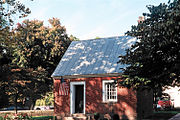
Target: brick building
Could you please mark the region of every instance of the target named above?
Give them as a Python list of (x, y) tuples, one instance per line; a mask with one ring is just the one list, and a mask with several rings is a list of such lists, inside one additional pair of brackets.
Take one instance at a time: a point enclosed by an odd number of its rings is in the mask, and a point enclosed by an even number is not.
[(152, 91), (143, 90), (139, 91), (135, 91), (115, 84), (115, 81), (121, 80), (122, 68), (127, 67), (121, 64), (117, 64), (119, 58), (117, 57), (125, 53), (125, 49), (131, 46), (136, 40), (135, 38), (128, 36), (119, 36), (121, 37), (116, 37), (96, 39), (80, 41), (73, 41), (66, 52), (52, 75), (54, 82), (55, 107), (54, 112), (56, 116), (65, 117), (70, 117), (83, 114), (85, 116), (91, 115), (98, 112), (101, 116), (107, 114), (111, 115), (115, 114), (119, 116), (120, 119), (126, 118), (130, 120), (134, 120), (138, 117), (140, 118), (144, 116), (150, 115), (152, 112), (152, 101), (153, 103), (152, 95)]

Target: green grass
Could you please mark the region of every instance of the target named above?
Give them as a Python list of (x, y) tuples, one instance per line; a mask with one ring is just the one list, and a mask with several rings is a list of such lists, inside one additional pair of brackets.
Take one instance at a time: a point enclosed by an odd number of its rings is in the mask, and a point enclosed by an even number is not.
[(0, 120), (3, 120), (3, 117), (0, 116)]
[(48, 119), (56, 120), (56, 117), (54, 116), (36, 116), (31, 118), (34, 120), (50, 120)]
[(180, 111), (157, 111), (153, 113), (157, 114), (161, 114), (159, 113), (166, 114), (176, 114), (180, 113)]
[(167, 120), (174, 116), (175, 115), (179, 113), (180, 113), (180, 111), (179, 111), (173, 110), (175, 111), (155, 111), (152, 116), (150, 116), (144, 119), (147, 120), (145, 119), (152, 120)]
[[(56, 120), (56, 117), (54, 116), (34, 116), (29, 120)], [(5, 119), (1, 116), (0, 115), (0, 120), (4, 120)]]

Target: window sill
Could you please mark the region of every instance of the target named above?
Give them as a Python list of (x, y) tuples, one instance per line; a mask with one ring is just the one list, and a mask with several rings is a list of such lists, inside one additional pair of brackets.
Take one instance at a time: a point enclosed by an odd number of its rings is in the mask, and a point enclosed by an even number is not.
[(102, 103), (117, 103), (119, 101), (102, 101)]

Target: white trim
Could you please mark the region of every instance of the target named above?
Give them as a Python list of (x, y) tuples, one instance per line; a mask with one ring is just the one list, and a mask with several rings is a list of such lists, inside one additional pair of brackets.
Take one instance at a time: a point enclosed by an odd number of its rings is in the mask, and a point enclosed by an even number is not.
[(84, 101), (84, 106), (83, 111), (84, 109), (83, 114), (85, 114), (86, 99), (86, 92), (85, 88), (86, 90), (86, 85), (85, 81), (80, 81), (82, 82), (70, 82), (70, 114), (74, 114), (75, 112), (75, 102), (74, 104), (75, 100), (75, 87), (73, 86), (78, 85), (84, 85), (84, 99), (83, 97)]
[(117, 102), (118, 100), (118, 96), (117, 91), (118, 93), (117, 88), (116, 86), (116, 99), (112, 100), (107, 100), (105, 97), (107, 96), (104, 96), (108, 94), (104, 92), (108, 92), (104, 90), (108, 89), (106, 88), (105, 87), (105, 83), (111, 83), (115, 81), (113, 80), (103, 80), (102, 83), (102, 98), (103, 102)]

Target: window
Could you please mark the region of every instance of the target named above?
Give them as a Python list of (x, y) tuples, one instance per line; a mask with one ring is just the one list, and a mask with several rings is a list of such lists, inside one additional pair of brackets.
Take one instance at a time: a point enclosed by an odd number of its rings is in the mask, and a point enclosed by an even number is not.
[(117, 87), (114, 82), (113, 80), (104, 80), (103, 83), (103, 102), (117, 102)]

